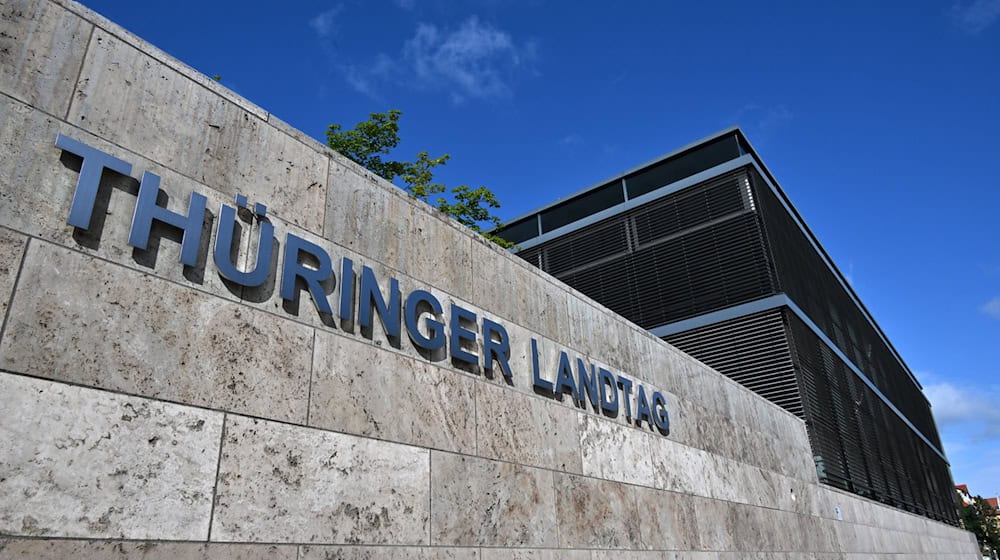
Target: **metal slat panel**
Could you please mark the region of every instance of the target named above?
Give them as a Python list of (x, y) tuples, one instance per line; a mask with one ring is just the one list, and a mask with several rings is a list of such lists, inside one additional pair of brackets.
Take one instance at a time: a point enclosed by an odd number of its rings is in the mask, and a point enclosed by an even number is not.
[(801, 415), (802, 408), (790, 353), (786, 338), (780, 310), (771, 310), (667, 336), (664, 340), (796, 415)]
[[(844, 363), (810, 330), (792, 313), (785, 315), (791, 332), (793, 358), (800, 371), (804, 411), (811, 444), (822, 465), (820, 480), (909, 511), (920, 512), (932, 518), (955, 523), (957, 519), (955, 509), (950, 500), (952, 491), (947, 464), (921, 440), (865, 385), (852, 374)], [(947, 482), (928, 485), (924, 478)]]
[(928, 405), (919, 388), (909, 380), (908, 374), (834, 275), (771, 190), (756, 173), (752, 171), (751, 176), (755, 197), (763, 216), (764, 227), (774, 260), (779, 285), (827, 336), (836, 341), (840, 349), (848, 356), (861, 358), (856, 365), (924, 435), (940, 449), (940, 439)]

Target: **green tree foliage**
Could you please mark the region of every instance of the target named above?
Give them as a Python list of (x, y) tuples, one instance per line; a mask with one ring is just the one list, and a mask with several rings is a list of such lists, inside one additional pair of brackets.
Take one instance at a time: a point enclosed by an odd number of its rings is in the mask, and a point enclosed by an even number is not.
[(434, 169), (445, 164), (451, 157), (447, 154), (433, 158), (425, 151), (419, 152), (414, 161), (399, 161), (391, 158), (391, 154), (400, 142), (399, 131), (399, 119), (402, 113), (398, 110), (390, 110), (383, 113), (371, 113), (369, 120), (358, 123), (354, 128), (346, 130), (339, 124), (330, 124), (326, 133), (329, 147), (391, 182), (399, 180), (411, 196), (430, 204), (501, 247), (508, 248), (514, 244), (492, 234), (483, 232), (482, 223), (494, 228), (501, 226), (501, 220), (491, 212), (501, 206), (495, 194), (484, 186), (473, 188), (463, 185), (449, 189), (443, 184), (434, 182)]
[(995, 558), (995, 553), (1000, 550), (1000, 515), (979, 495), (972, 497), (972, 505), (966, 505), (959, 500), (962, 523), (967, 530), (975, 534), (983, 555), (991, 558)]

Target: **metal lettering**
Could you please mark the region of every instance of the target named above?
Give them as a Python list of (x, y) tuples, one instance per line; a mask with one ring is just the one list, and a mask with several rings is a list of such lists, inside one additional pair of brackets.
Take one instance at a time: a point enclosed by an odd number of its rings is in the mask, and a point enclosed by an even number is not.
[(158, 205), (157, 198), (159, 193), (160, 177), (146, 170), (142, 177), (130, 232), (128, 244), (139, 249), (147, 250), (153, 222), (157, 221), (181, 230), (183, 232), (180, 262), (188, 266), (196, 266), (198, 257), (207, 199), (199, 193), (191, 193), (187, 215), (176, 213)]

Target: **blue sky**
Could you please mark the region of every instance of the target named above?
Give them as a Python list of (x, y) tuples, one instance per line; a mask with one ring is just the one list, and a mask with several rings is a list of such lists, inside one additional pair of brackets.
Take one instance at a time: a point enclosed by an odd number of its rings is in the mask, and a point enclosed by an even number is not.
[(538, 0), (473, 0), (463, 3), (428, 0), (301, 2), (207, 2), (84, 0), (87, 5), (202, 72), (221, 75), (223, 84), (318, 139), (330, 122), (353, 125), (374, 111), (403, 110), (401, 159), (423, 150), (453, 157), (438, 177), (448, 184), (487, 185), (502, 200), (501, 219), (513, 217), (728, 126), (738, 123), (920, 380), (931, 399), (956, 481), (985, 496), (1000, 495), (1000, 228), (1000, 180), (995, 169), (1000, 156), (1000, 0), (936, 0), (869, 2), (633, 2), (624, 10), (603, 2), (542, 2)]

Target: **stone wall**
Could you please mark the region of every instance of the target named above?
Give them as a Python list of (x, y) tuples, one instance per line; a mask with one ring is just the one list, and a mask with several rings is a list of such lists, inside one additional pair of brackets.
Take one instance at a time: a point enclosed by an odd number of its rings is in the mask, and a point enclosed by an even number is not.
[[(100, 16), (68, 0), (0, 2), (0, 493), (0, 558), (382, 558), (780, 558), (785, 559), (978, 558), (972, 534), (819, 485), (802, 422), (439, 214)], [(395, 277), (402, 293), (429, 289), (448, 309), (454, 303), (504, 327), (509, 335), (511, 379), (422, 349), (408, 336), (388, 337), (380, 324), (369, 330), (317, 313), (310, 290), (282, 300), (283, 247), (292, 233), (329, 253), (338, 272), (342, 257), (372, 269), (384, 290)], [(536, 340), (542, 377), (553, 378), (560, 352), (629, 376), (664, 394), (671, 422), (669, 436), (533, 390), (531, 340)], [(223, 206), (240, 194), (266, 205), (275, 240), (269, 275), (261, 287), (247, 288), (221, 277), (212, 255)], [(181, 266), (180, 232), (157, 223), (147, 249), (131, 247), (128, 240), (143, 171), (160, 176), (160, 205), (182, 214), (195, 192), (208, 198), (197, 263)], [(60, 134), (132, 164), (129, 175), (105, 170), (87, 229), (67, 225), (83, 160), (54, 144)], [(241, 211), (231, 255), (245, 271), (254, 265), (265, 221)], [(331, 302), (339, 302), (342, 280), (337, 274), (322, 287)], [(482, 333), (467, 351), (483, 354)]]

